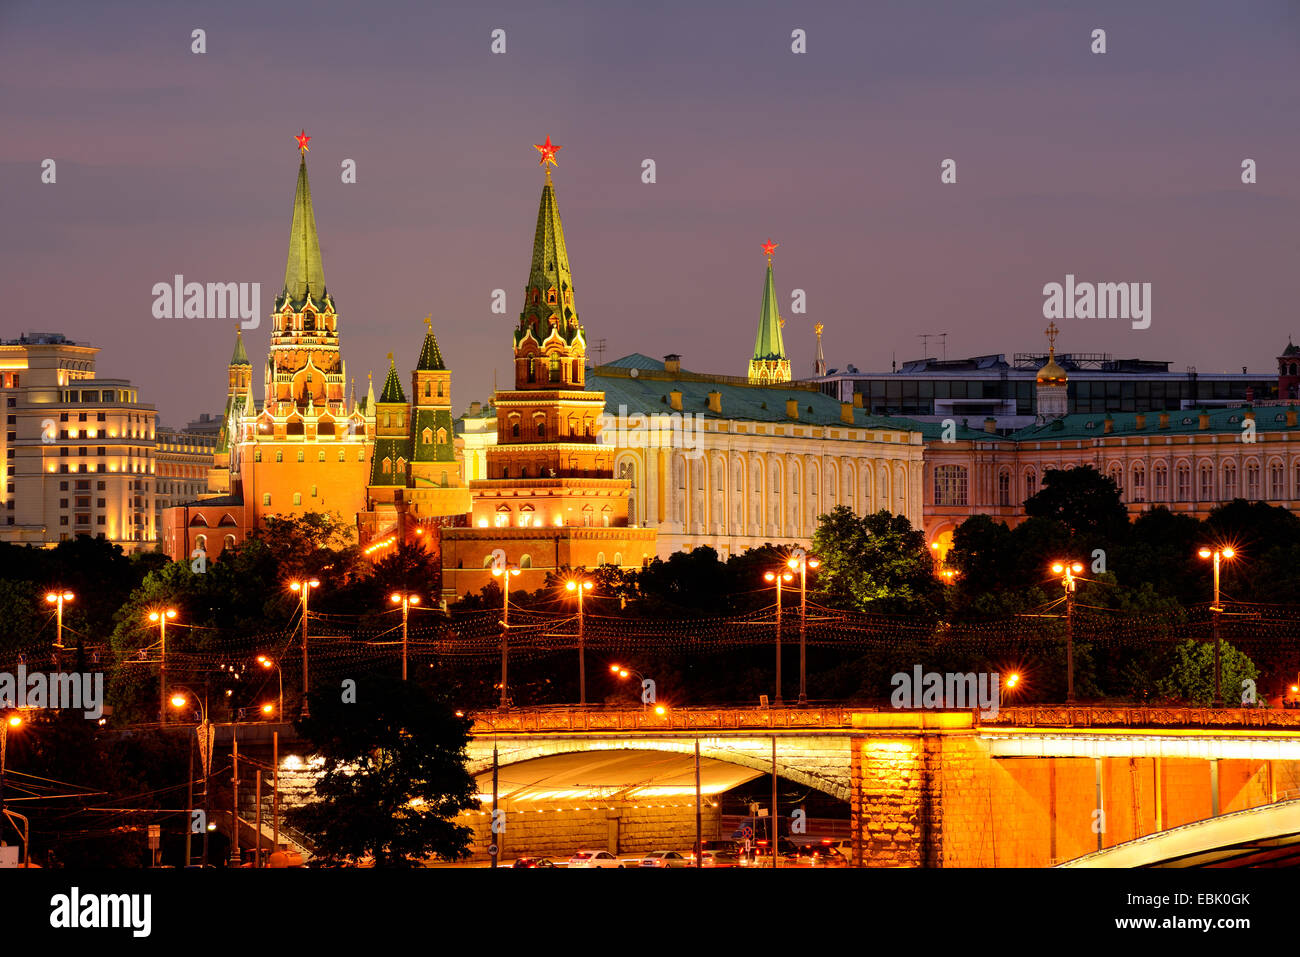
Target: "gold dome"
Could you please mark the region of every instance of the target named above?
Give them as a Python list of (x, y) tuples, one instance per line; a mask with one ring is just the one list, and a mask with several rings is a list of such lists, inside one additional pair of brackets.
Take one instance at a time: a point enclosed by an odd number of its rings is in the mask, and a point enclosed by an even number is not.
[(1068, 383), (1068, 376), (1065, 370), (1055, 361), (1054, 350), (1051, 350), (1046, 364), (1040, 368), (1037, 374), (1037, 383), (1041, 385), (1056, 385)]

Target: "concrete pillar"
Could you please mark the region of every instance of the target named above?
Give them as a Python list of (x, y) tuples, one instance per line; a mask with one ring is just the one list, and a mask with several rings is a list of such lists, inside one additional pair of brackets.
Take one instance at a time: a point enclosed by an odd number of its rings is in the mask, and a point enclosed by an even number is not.
[(608, 849), (611, 854), (618, 856), (620, 852), (620, 827), (623, 808), (612, 808), (607, 811)]

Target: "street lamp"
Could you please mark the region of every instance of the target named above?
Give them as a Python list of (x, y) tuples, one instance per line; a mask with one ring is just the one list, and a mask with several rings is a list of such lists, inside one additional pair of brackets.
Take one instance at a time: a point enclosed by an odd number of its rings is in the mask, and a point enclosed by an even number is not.
[(793, 574), (785, 567), (777, 570), (765, 572), (764, 579), (769, 582), (775, 582), (776, 588), (776, 683), (774, 704), (779, 705), (783, 704), (782, 691), (782, 624), (783, 620), (782, 603), (782, 585), (793, 580)]
[[(492, 868), (497, 868), (500, 850), (497, 833), (497, 819), (499, 791), (499, 761), (497, 735), (497, 729), (494, 723), (489, 719), (480, 717), (476, 714), (472, 722), (482, 721), (492, 729), (493, 737), (492, 815), (490, 828), (491, 842), (489, 848)], [(463, 710), (456, 710), (455, 716), (461, 718), (465, 717)]]
[(1051, 567), (1052, 573), (1062, 576), (1062, 584), (1065, 590), (1067, 647), (1067, 702), (1074, 702), (1073, 629), (1072, 617), (1074, 592), (1076, 587), (1076, 580), (1074, 576), (1083, 571), (1083, 565), (1078, 562), (1055, 562)]
[(289, 588), (293, 591), (301, 594), (302, 608), (302, 699), (301, 718), (310, 718), (308, 700), (308, 659), (307, 655), (308, 639), (308, 602), (311, 589), (318, 588), (321, 583), (316, 579), (291, 581)]
[(507, 687), (507, 670), (508, 652), (507, 648), (509, 593), (509, 581), (511, 576), (517, 576), (521, 573), (518, 565), (499, 562), (493, 564), (492, 573), (494, 577), (502, 577), (503, 611), (501, 642), (502, 661), (500, 709), (504, 710), (509, 707)]
[[(197, 744), (200, 733), (205, 739), (199, 747), (201, 759), (203, 763), (204, 793), (202, 865), (206, 868), (208, 861), (208, 832), (214, 828), (209, 822), (210, 814), (210, 778), (212, 739), (208, 717), (207, 689), (205, 684), (205, 696), (201, 699), (189, 687), (177, 686), (179, 691), (170, 698), (171, 706), (179, 711), (191, 703), (184, 692), (193, 697), (195, 706), (199, 709), (200, 722), (195, 728), (195, 739)], [(186, 838), (186, 867), (191, 863), (189, 847), (193, 813), (191, 796), (189, 815), (191, 820), (187, 821)], [(192, 793), (192, 773), (190, 779)]]
[(800, 688), (798, 704), (803, 707), (807, 702), (806, 689), (806, 578), (808, 569), (816, 569), (820, 563), (817, 558), (808, 556), (803, 548), (797, 546), (792, 552), (787, 564), (789, 568), (799, 573), (801, 583), (800, 606)]
[(1220, 569), (1221, 561), (1234, 559), (1236, 552), (1231, 546), (1212, 549), (1205, 546), (1198, 551), (1199, 558), (1213, 560), (1213, 602), (1211, 607), (1214, 644), (1214, 707), (1223, 707), (1221, 683), (1220, 617), (1222, 610), (1220, 595)]
[(62, 672), (61, 652), (64, 648), (62, 640), (62, 628), (63, 608), (64, 602), (71, 602), (75, 596), (70, 590), (50, 591), (45, 597), (46, 602), (56, 605), (56, 640), (54, 645), (56, 664), (56, 672)]
[(160, 630), (161, 653), (160, 666), (160, 722), (166, 724), (167, 704), (166, 647), (166, 624), (168, 619), (174, 619), (178, 612), (173, 608), (164, 609), (160, 608), (149, 612), (148, 621), (158, 623)]
[[(636, 670), (616, 663), (612, 663), (609, 670), (620, 679), (625, 679), (634, 674), (642, 683), (642, 700), (643, 712), (646, 708), (647, 702), (645, 693), (647, 680), (643, 674)], [(663, 715), (666, 711), (665, 706), (657, 704), (655, 708), (655, 714)], [(652, 687), (653, 681), (649, 681)]]
[(402, 609), (402, 681), (407, 680), (408, 627), (408, 614), (410, 605), (418, 605), (420, 599), (418, 595), (395, 592), (389, 597), (394, 604), (400, 604)]
[[(283, 719), (284, 712), (283, 697), (283, 682), (282, 669), (277, 661), (264, 655), (259, 655), (255, 661), (265, 669), (275, 668), (278, 680), (279, 692), (277, 716)], [(263, 713), (269, 713), (266, 709), (270, 706), (263, 706)]]
[(589, 579), (581, 579), (569, 578), (565, 584), (566, 591), (576, 593), (578, 601), (578, 642), (580, 682), (580, 706), (585, 706), (586, 702), (585, 689), (585, 628), (584, 605), (584, 593), (593, 589), (593, 582)]
[[(4, 798), (4, 778), (6, 762), (7, 744), (7, 737), (10, 729), (17, 730), (24, 724), (21, 714), (11, 711), (0, 723), (0, 817), (21, 817), (26, 824), (26, 817), (18, 815), (5, 809)], [(29, 835), (24, 831), (23, 836), (23, 848), (24, 868), (30, 867)]]

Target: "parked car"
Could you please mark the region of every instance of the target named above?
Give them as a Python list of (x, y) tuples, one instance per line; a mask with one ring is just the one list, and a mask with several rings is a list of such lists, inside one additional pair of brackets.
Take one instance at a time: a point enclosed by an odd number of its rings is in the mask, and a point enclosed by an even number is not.
[(722, 851), (737, 854), (740, 848), (740, 842), (733, 839), (718, 839), (703, 841), (701, 846), (704, 851)]
[(512, 867), (517, 868), (555, 868), (554, 864), (550, 859), (546, 858), (523, 857), (515, 860)]
[(607, 851), (578, 851), (569, 859), (568, 866), (572, 868), (623, 868), (624, 866), (615, 856)]
[(640, 862), (640, 867), (657, 867), (662, 868), (685, 867), (691, 863), (687, 858), (675, 851), (658, 851), (647, 854)]

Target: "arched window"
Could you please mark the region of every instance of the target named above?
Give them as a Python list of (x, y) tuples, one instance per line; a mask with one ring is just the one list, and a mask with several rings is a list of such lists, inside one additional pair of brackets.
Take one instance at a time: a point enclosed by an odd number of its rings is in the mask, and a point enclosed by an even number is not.
[(623, 564), (621, 552), (614, 552), (613, 564), (616, 566), (620, 566)]
[(271, 504), (271, 493), (264, 493), (262, 497), (262, 505), (265, 507), (269, 507)]
[(324, 450), (320, 450), (318, 454), (318, 462), (323, 463), (326, 461), (326, 454)]
[(439, 398), (444, 397), (444, 384), (442, 380), (439, 380), (437, 384), (437, 394)]
[(299, 492), (293, 493), (292, 505), (298, 506), (302, 504), (302, 494)]
[(999, 472), (998, 477), (998, 504), (1002, 507), (1009, 507), (1011, 503), (1010, 479), (1010, 475), (1009, 471), (1004, 470)]
[(1025, 471), (1024, 481), (1025, 479), (1025, 495), (1026, 499), (1032, 497), (1036, 492), (1036, 472), (1032, 469)]
[(392, 470), (392, 462), (391, 457), (385, 456), (381, 464), (381, 470), (384, 475), (391, 474)]
[(310, 495), (314, 498), (318, 496), (318, 486), (313, 484), (310, 488)]
[(445, 470), (441, 472), (441, 487), (445, 488), (448, 487), (448, 474)]
[(732, 534), (741, 534), (744, 527), (744, 465), (738, 458), (734, 463), (732, 469), (732, 501), (731, 505), (732, 521)]
[(1223, 499), (1228, 502), (1237, 497), (1237, 472), (1236, 465), (1232, 463), (1225, 463), (1223, 470), (1223, 478), (1222, 482), (1223, 492)]
[(891, 511), (890, 490), (891, 485), (888, 462), (880, 464), (879, 481), (879, 495), (880, 507), (885, 510)]
[(424, 388), (423, 393), (425, 397), (431, 397), (431, 383), (426, 380), (424, 384)]
[(531, 555), (525, 554), (520, 557), (519, 567), (522, 569), (532, 569), (532, 560)]
[(1157, 463), (1153, 469), (1153, 488), (1152, 501), (1159, 502), (1164, 502), (1168, 501), (1168, 477), (1167, 466), (1162, 463)]
[(531, 383), (536, 381), (535, 357), (529, 357), (527, 369), (527, 381)]
[(207, 542), (206, 535), (201, 534), (196, 536), (195, 541), (197, 549), (204, 551), (207, 549)]
[(763, 466), (761, 460), (755, 457), (750, 465), (750, 476), (751, 482), (749, 490), (750, 512), (750, 535), (763, 535)]
[(236, 537), (232, 534), (228, 534), (224, 537), (223, 550), (233, 549), (236, 545)]
[(597, 553), (596, 562), (597, 566), (601, 566), (605, 564), (605, 553), (602, 551)]
[(283, 462), (283, 451), (277, 449), (276, 452), (275, 460), (278, 464)]
[(1145, 468), (1141, 464), (1137, 464), (1133, 467), (1132, 476), (1131, 501), (1136, 502), (1146, 502), (1146, 481)]
[(407, 461), (403, 457), (399, 457), (396, 464), (397, 474), (405, 476)]
[(544, 439), (546, 435), (545, 419), (538, 419), (536, 423), (537, 435), (538, 439)]
[(798, 461), (791, 464), (790, 475), (789, 508), (789, 523), (787, 531), (789, 535), (796, 536), (801, 533), (801, 498), (802, 472)]
[(433, 432), (431, 428), (426, 427), (422, 433), (422, 442), (427, 445), (433, 443)]
[(254, 450), (254, 462), (262, 462), (262, 450), (259, 448)]
[(520, 437), (520, 424), (517, 420), (512, 422), (511, 427), (512, 437)]
[(358, 451), (358, 462), (365, 462), (365, 453), (364, 449)]
[(674, 454), (672, 462), (673, 513), (673, 521), (685, 532), (687, 491), (685, 472), (685, 460), (683, 454), (679, 452)]
[(862, 462), (860, 466), (862, 496), (861, 509), (863, 514), (869, 514), (873, 512), (875, 507), (873, 496), (873, 471), (870, 463)]
[(305, 450), (299, 449), (297, 452), (297, 462), (301, 463), (305, 461)]
[(1253, 501), (1260, 499), (1260, 465), (1256, 462), (1249, 462), (1246, 467), (1246, 481), (1245, 494), (1248, 499)]
[(338, 462), (342, 463), (345, 462), (345, 450), (341, 449), (338, 452)]
[(549, 368), (549, 374), (550, 382), (555, 383), (561, 381), (561, 373), (560, 360), (558, 356), (554, 355), (550, 357)]

